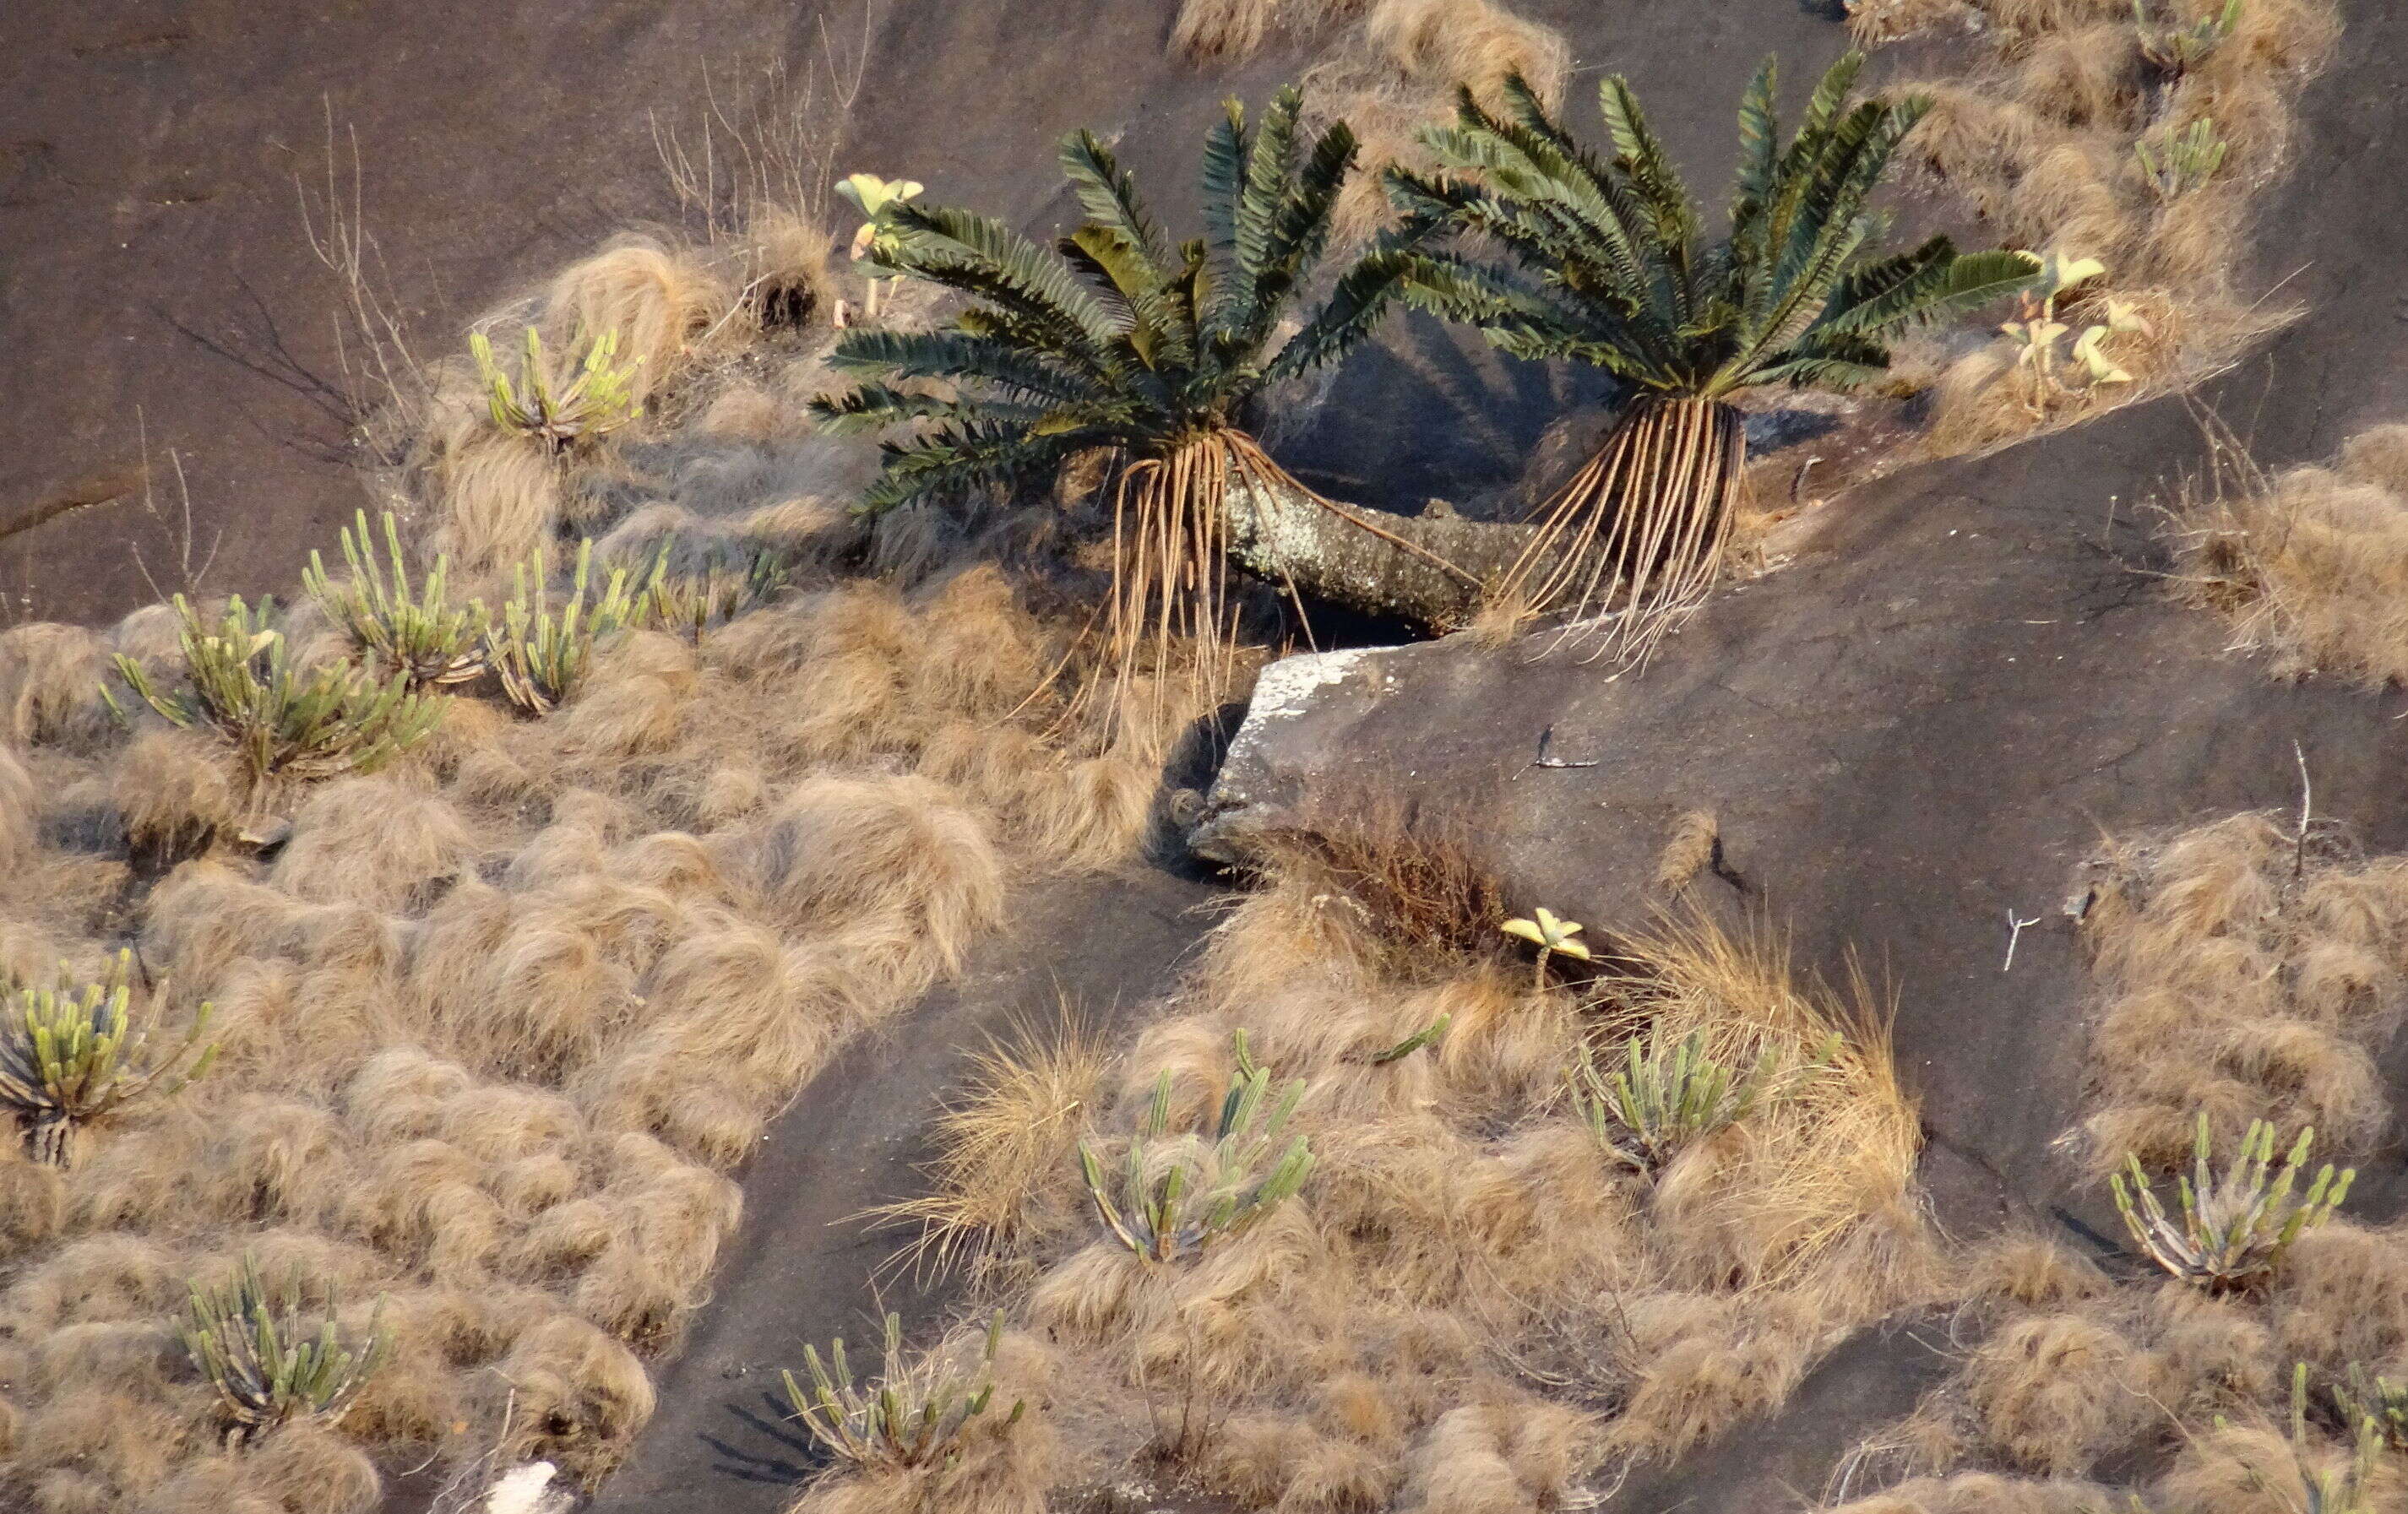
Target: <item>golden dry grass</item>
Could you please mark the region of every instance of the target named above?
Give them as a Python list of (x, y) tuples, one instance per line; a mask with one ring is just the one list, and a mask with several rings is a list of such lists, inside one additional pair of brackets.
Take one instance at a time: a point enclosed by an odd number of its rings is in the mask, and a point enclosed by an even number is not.
[[(495, 431), (454, 372), (411, 460), (384, 483), (409, 497), (421, 549), (454, 553), (456, 584), (492, 597), (496, 566), (571, 523), (600, 537), (605, 560), (645, 561), (667, 539), (679, 572), (720, 550), (776, 550), (793, 570), (789, 586), (696, 636), (637, 631), (604, 650), (579, 696), (543, 720), (523, 720), (473, 684), (449, 697), (440, 733), (387, 770), (287, 795), (288, 832), (236, 837), (225, 756), (206, 735), (113, 722), (95, 696), (107, 653), (120, 650), (173, 678), (173, 617), (145, 609), (107, 635), (39, 624), (0, 632), (0, 963), (14, 976), (97, 969), (119, 944), (137, 950), (158, 1033), (174, 1036), (210, 1000), (219, 1065), (172, 1101), (128, 1107), (64, 1173), (0, 1153), (0, 1227), (11, 1252), (0, 1291), (0, 1501), (41, 1514), (270, 1507), (337, 1514), (372, 1506), (383, 1471), (426, 1460), (545, 1457), (589, 1483), (614, 1464), (654, 1408), (647, 1360), (676, 1341), (741, 1209), (730, 1172), (839, 1042), (910, 1002), (1001, 921), (1017, 878), (1114, 865), (1149, 834), (1164, 750), (1189, 712), (1170, 707), (1160, 729), (1104, 721), (1080, 698), (1093, 664), (1063, 590), (981, 561), (956, 532), (887, 554), (842, 506), (875, 450), (810, 436), (722, 377), (739, 352), (749, 387), (776, 400), (824, 379), (818, 350), (738, 307), (738, 291), (812, 277), (824, 247), (792, 224), (713, 251), (627, 241), (571, 268), (508, 318), (619, 331), (650, 377), (644, 457), (612, 446), (558, 463)], [(187, 1278), (249, 1250), (386, 1305), (395, 1351), (339, 1427), (283, 1432), (241, 1456), (219, 1451), (208, 1396), (164, 1332)], [(945, 1480), (941, 1499), (1025, 1483), (1045, 1454), (1035, 1433)], [(339, 650), (302, 626), (310, 656)]]
[[(1936, 456), (1983, 450), (2192, 383), (2221, 369), (2290, 313), (2238, 285), (2249, 240), (2251, 196), (2286, 167), (2294, 97), (2332, 50), (2339, 22), (2329, 0), (2290, 0), (2244, 6), (2235, 35), (2197, 67), (2171, 79), (2144, 57), (2130, 7), (2103, 0), (1901, 0), (1856, 7), (1853, 22), (1861, 40), (1877, 42), (1975, 17), (1986, 23), (1977, 63), (1960, 76), (1891, 87), (1928, 94), (1935, 106), (1899, 152), (1912, 182), (1971, 214), (2007, 245), (2105, 261), (2107, 277), (2084, 289), (2064, 316), (2077, 331), (2108, 295), (2136, 303), (2153, 329), (2112, 336), (2107, 348), (2133, 382), (2066, 389), (2035, 401), (2005, 339), (1961, 357), (1941, 379), (1926, 450)], [(2133, 145), (2146, 135), (2209, 118), (2229, 149), (2214, 182), (2170, 201), (2161, 199), (2137, 166)]]
[(2166, 836), (2142, 838), (2113, 846), (2083, 931), (2104, 998), (2089, 1050), (2094, 1109), (2086, 1123), (2087, 1168), (2103, 1174), (2132, 1152), (2160, 1170), (2185, 1155), (2197, 1113), (2207, 1111), (2218, 1140), (2235, 1142), (2252, 1119), (2269, 1119), (2286, 1131), (2313, 1123), (2327, 1158), (2365, 1152), (2389, 1117), (2374, 1056), (2400, 1020), (2402, 952), (2408, 941), (2408, 862), (2356, 857), (2333, 832), (2313, 832), (2302, 849), (2296, 833), (2297, 818), (2251, 814)]
[(964, 1270), (977, 1284), (993, 1284), (1010, 1258), (1025, 1254), (1038, 1233), (1066, 1223), (1067, 1215), (1042, 1213), (1043, 1201), (1059, 1191), (1058, 1176), (1071, 1161), (1101, 1083), (1107, 1053), (1094, 1032), (1067, 1002), (1051, 1025), (1025, 1024), (975, 1055), (958, 1093), (933, 1129), (941, 1152), (928, 1172), (929, 1192), (876, 1210), (879, 1217), (919, 1226), (921, 1232), (907, 1253), (910, 1264)]
[[(1257, 1228), (1182, 1266), (1149, 1269), (1101, 1238), (1067, 1151), (1040, 1172), (1004, 1133), (1066, 1094), (1044, 1055), (1017, 1056), (954, 1121), (939, 1203), (1004, 1237), (1011, 1307), (1061, 1350), (1054, 1411), (1074, 1464), (1113, 1469), (1168, 1457), (1181, 1475), (1247, 1507), (1475, 1510), (1555, 1507), (1608, 1462), (1672, 1457), (1779, 1400), (1838, 1334), (1929, 1289), (1933, 1253), (1912, 1185), (1917, 1127), (1869, 1007), (1797, 984), (1774, 944), (1680, 923), (1627, 943), (1632, 976), (1585, 991), (1532, 992), (1521, 964), (1482, 950), (1446, 951), (1448, 908), (1365, 900), (1460, 898), (1457, 888), (1398, 886), (1397, 878), (1459, 877), (1398, 823), (1382, 832), (1408, 861), (1381, 863), (1371, 848), (1279, 846), (1261, 890), (1238, 905), (1159, 1020), (1109, 1066), (1088, 1131), (1108, 1164), (1166, 1076), (1176, 1130), (1206, 1118), (1232, 1078), (1235, 1033), (1273, 1076), (1310, 1083), (1294, 1128), (1310, 1136), (1319, 1164), (1303, 1194)], [(1846, 1035), (1834, 1073), (1651, 1183), (1609, 1160), (1563, 1104), (1564, 1076), (1582, 1039), (1650, 1017), (1737, 1050), (1767, 1039)], [(1383, 1064), (1376, 1055), (1444, 1013), (1452, 1027), (1438, 1045)], [(1012, 1153), (991, 1180), (983, 1163), (999, 1147)]]
[(2193, 601), (2221, 612), (2231, 622), (2231, 650), (2265, 654), (2278, 676), (2329, 676), (2371, 687), (2408, 682), (2408, 424), (2376, 426), (2351, 439), (2329, 466), (2300, 466), (2271, 477), (2250, 464), (2229, 442), (2218, 450), (2227, 465), (2184, 491), (2171, 510), (2179, 587)]

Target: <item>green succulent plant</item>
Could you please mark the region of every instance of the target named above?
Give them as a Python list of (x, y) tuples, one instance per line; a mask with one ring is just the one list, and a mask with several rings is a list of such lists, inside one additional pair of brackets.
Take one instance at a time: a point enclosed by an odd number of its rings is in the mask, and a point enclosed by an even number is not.
[(538, 327), (526, 326), (523, 354), (514, 375), (495, 358), (490, 339), (482, 331), (470, 334), (471, 351), (488, 395), (488, 410), (496, 427), (540, 441), (551, 452), (562, 453), (635, 421), (643, 413), (634, 382), (641, 360), (616, 363), (619, 336), (614, 330), (573, 342), (567, 366), (574, 375), (563, 384), (547, 355)]
[[(910, 1468), (946, 1464), (957, 1458), (963, 1430), (990, 1410), (996, 1393), (994, 1368), (1005, 1319), (1000, 1309), (992, 1316), (977, 1360), (963, 1362), (960, 1352), (935, 1352), (913, 1365), (905, 1355), (901, 1316), (891, 1312), (884, 1315), (884, 1349), (881, 1375), (872, 1382), (857, 1382), (841, 1336), (835, 1339), (825, 1363), (813, 1347), (804, 1349), (810, 1386), (807, 1389), (790, 1370), (781, 1376), (794, 1415), (829, 1453), (855, 1466)], [(1025, 1408), (1025, 1400), (1014, 1400), (1004, 1421), (1006, 1428), (1020, 1423)]]
[(796, 565), (791, 557), (767, 548), (714, 550), (703, 563), (679, 572), (659, 571), (652, 575), (638, 611), (638, 620), (698, 643), (706, 633), (770, 600), (795, 578)]
[(664, 546), (648, 575), (638, 583), (624, 565), (612, 567), (597, 594), (592, 582), (592, 541), (580, 540), (566, 595), (555, 603), (551, 586), (552, 564), (549, 547), (538, 547), (529, 559), (513, 566), (513, 594), (504, 605), (501, 621), (488, 632), (486, 655), (510, 702), (531, 714), (542, 715), (572, 697), (585, 679), (595, 648), (638, 622), (659, 592), (666, 571), (667, 547)]
[(263, 1280), (256, 1256), (245, 1255), (234, 1278), (211, 1289), (194, 1282), (179, 1335), (190, 1360), (217, 1391), (230, 1446), (241, 1446), (279, 1425), (300, 1419), (332, 1422), (345, 1413), (390, 1352), (392, 1339), (380, 1327), (382, 1300), (379, 1300), (364, 1339), (355, 1339), (335, 1321), (337, 1306), (333, 1288), (314, 1328), (302, 1311), (300, 1278), (293, 1273), (273, 1290)]
[(2142, 52), (2152, 64), (2177, 79), (2201, 65), (2234, 33), (2243, 13), (2244, 0), (2226, 0), (2221, 7), (2202, 14), (2180, 15), (2185, 0), (2172, 0), (2178, 13), (2169, 20), (2157, 20), (2153, 0), (2132, 0), (2132, 13)]
[(2212, 118), (2202, 116), (2185, 127), (2166, 126), (2143, 135), (2133, 142), (2133, 153), (2145, 178), (2161, 199), (2172, 201), (2205, 186), (2220, 171), (2229, 149)]
[(1147, 1264), (1168, 1264), (1197, 1256), (1216, 1243), (1244, 1234), (1300, 1190), (1314, 1164), (1309, 1143), (1301, 1135), (1281, 1146), (1280, 1135), (1306, 1091), (1300, 1078), (1273, 1093), (1268, 1070), (1252, 1064), (1240, 1041), (1238, 1070), (1210, 1135), (1172, 1136), (1168, 1130), (1171, 1078), (1167, 1070), (1159, 1080), (1146, 1119), (1130, 1144), (1117, 1184), (1087, 1142), (1078, 1147), (1082, 1174), (1101, 1221), (1118, 1241)]
[[(236, 595), (213, 625), (180, 594), (172, 601), (180, 621), (179, 639), (187, 688), (171, 693), (156, 688), (143, 664), (121, 653), (114, 660), (122, 684), (163, 717), (179, 727), (212, 729), (230, 745), (254, 792), (274, 778), (310, 779), (374, 771), (430, 734), (443, 718), (440, 701), (412, 691), (408, 676), (398, 672), (380, 680), (343, 664), (303, 669), (293, 664), (272, 597), (263, 597), (254, 609)], [(104, 697), (122, 719), (125, 713), (104, 687)]]
[(2191, 1173), (2177, 1178), (2181, 1216), (2170, 1216), (2153, 1190), (2136, 1156), (2127, 1156), (2127, 1172), (2110, 1176), (2116, 1208), (2141, 1249), (2172, 1276), (2217, 1292), (2243, 1287), (2272, 1272), (2300, 1235), (2325, 1221), (2345, 1200), (2356, 1172), (2327, 1164), (2315, 1174), (2305, 1193), (2295, 1197), (2294, 1190), (2313, 1145), (2314, 1128), (2302, 1128), (2280, 1169), (2273, 1168), (2274, 1128), (2265, 1121), (2253, 1121), (2234, 1159), (2220, 1178), (2212, 1170), (2212, 1142), (2207, 1114), (2198, 1116)]
[(1682, 1150), (1747, 1118), (1761, 1106), (1786, 1096), (1825, 1072), (1840, 1047), (1836, 1034), (1800, 1057), (1792, 1048), (1769, 1039), (1751, 1066), (1738, 1066), (1713, 1057), (1702, 1030), (1676, 1039), (1657, 1031), (1630, 1036), (1612, 1070), (1600, 1069), (1588, 1047), (1583, 1046), (1570, 1079), (1572, 1104), (1603, 1150), (1616, 1159), (1646, 1174), (1659, 1171)]
[(344, 627), (381, 677), (402, 676), (417, 691), (473, 680), (483, 671), (483, 640), (488, 620), (480, 600), (454, 606), (448, 596), (448, 559), (438, 556), (415, 591), (394, 514), (380, 515), (385, 551), (381, 558), (374, 548), (365, 510), (338, 536), (351, 577), (339, 584), (330, 580), (319, 553), (313, 550), (302, 576), (305, 589), (337, 622)]
[(181, 1041), (161, 1051), (149, 1051), (146, 1030), (135, 1024), (131, 1012), (131, 951), (121, 951), (100, 982), (79, 981), (63, 969), (56, 986), (19, 986), (0, 996), (0, 1104), (15, 1114), (22, 1128), (29, 1153), (36, 1161), (62, 1167), (70, 1164), (79, 1132), (136, 1098), (166, 1098), (208, 1071), (218, 1048), (201, 1043), (212, 1008), (203, 1003)]

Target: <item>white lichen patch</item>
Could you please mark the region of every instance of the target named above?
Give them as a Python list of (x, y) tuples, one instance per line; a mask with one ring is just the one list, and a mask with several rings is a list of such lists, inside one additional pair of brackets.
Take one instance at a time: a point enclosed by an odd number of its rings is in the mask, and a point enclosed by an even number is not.
[(1236, 741), (1243, 742), (1257, 723), (1294, 717), (1307, 709), (1317, 691), (1344, 681), (1356, 665), (1374, 654), (1390, 649), (1374, 647), (1295, 655), (1271, 664), (1259, 673), (1247, 716)]

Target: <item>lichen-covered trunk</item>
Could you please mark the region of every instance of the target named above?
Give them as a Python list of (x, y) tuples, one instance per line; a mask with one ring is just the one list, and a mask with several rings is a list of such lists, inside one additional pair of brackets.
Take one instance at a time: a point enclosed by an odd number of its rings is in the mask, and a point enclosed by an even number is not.
[(1225, 494), (1227, 551), (1236, 564), (1268, 580), (1364, 613), (1404, 620), (1439, 633), (1459, 627), (1476, 616), (1486, 593), (1509, 576), (1538, 534), (1533, 526), (1472, 521), (1440, 514), (1412, 517), (1320, 499), (1272, 464), (1232, 467)]

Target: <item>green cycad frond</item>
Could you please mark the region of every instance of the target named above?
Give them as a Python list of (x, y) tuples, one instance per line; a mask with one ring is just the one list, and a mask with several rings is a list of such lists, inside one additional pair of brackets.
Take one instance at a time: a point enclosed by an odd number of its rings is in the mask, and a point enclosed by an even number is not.
[(864, 330), (848, 338), (832, 361), (834, 366), (852, 371), (877, 372), (892, 379), (939, 378), (974, 378), (1010, 395), (1049, 402), (1068, 403), (1083, 398), (1088, 389), (1078, 374), (1065, 371), (1048, 352), (1031, 350), (1027, 344), (960, 331), (906, 332), (880, 328)]
[[(1337, 358), (1366, 336), (1415, 264), (1410, 237), (1392, 233), (1341, 279), (1289, 341), (1274, 345), (1273, 335), (1326, 255), (1337, 200), (1358, 154), (1354, 137), (1341, 123), (1306, 143), (1300, 131), (1301, 94), (1283, 89), (1253, 128), (1234, 100), (1206, 136), (1202, 178), (1204, 238), (1169, 248), (1147, 212), (1133, 179), (1095, 134), (1076, 131), (1063, 141), (1059, 159), (1085, 219), (1050, 252), (995, 220), (956, 208), (914, 203), (890, 207), (881, 257), (890, 267), (970, 297), (951, 328), (929, 333), (853, 331), (838, 342), (833, 362), (867, 380), (852, 393), (813, 401), (824, 422), (839, 431), (910, 424), (914, 434), (889, 446), (884, 471), (863, 500), (871, 510), (933, 494), (1023, 487), (1082, 449), (1112, 448), (1132, 463), (1162, 459), (1198, 439), (1245, 427), (1265, 387)], [(910, 392), (914, 379), (945, 379), (956, 392), (940, 400)]]
[(1886, 224), (1868, 206), (1897, 148), (1929, 107), (1925, 99), (1850, 102), (1861, 58), (1852, 53), (1824, 74), (1796, 135), (1784, 144), (1774, 106), (1777, 67), (1768, 59), (1742, 95), (1729, 236), (1709, 243), (1696, 203), (1624, 79), (1606, 79), (1598, 98), (1615, 153), (1609, 161), (1581, 146), (1521, 80), (1509, 80), (1501, 117), (1464, 95), (1455, 123), (1424, 134), (1441, 168), (1435, 175), (1391, 169), (1389, 192), (1405, 215), (1492, 238), (1510, 253), (1513, 270), (1475, 267), (1459, 250), (1423, 259), (1408, 296), (1435, 313), (1480, 321), (1497, 346), (1521, 356), (1577, 356), (1664, 395), (1714, 398), (1763, 382), (1852, 384), (1887, 365), (1885, 340), (1910, 327), (1960, 315), (2028, 283), (2030, 264), (2012, 252), (1960, 256), (1943, 237), (1902, 254), (1869, 259)]
[(1051, 350), (1068, 355), (1092, 352), (1121, 335), (1118, 325), (1061, 262), (1047, 257), (1043, 250), (994, 219), (946, 207), (906, 203), (891, 208), (896, 254), (887, 260), (905, 273), (961, 290), (1029, 321), (1032, 334), (1050, 338)]
[(908, 443), (887, 443), (882, 473), (865, 489), (859, 508), (865, 513), (876, 513), (930, 495), (957, 495), (987, 490), (1008, 493), (1043, 478), (1081, 448), (1075, 435), (1044, 436), (1009, 420), (994, 421), (964, 415), (937, 432)]
[(1120, 167), (1114, 155), (1088, 130), (1081, 128), (1065, 138), (1060, 154), (1061, 165), (1079, 197), (1088, 221), (1116, 230), (1151, 260), (1159, 261), (1162, 250), (1159, 234), (1147, 217), (1137, 193), (1134, 178)]

